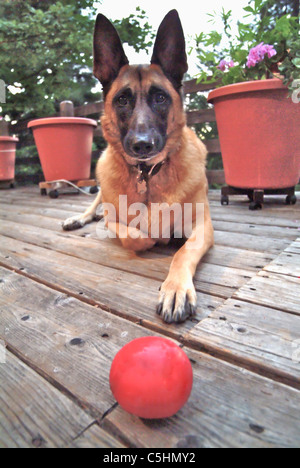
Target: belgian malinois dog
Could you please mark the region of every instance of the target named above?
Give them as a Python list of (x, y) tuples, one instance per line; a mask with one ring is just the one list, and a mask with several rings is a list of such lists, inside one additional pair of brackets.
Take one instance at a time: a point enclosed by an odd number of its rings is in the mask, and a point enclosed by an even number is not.
[[(189, 207), (192, 220), (192, 227), (186, 241), (174, 256), (166, 279), (161, 286), (158, 299), (157, 312), (165, 322), (181, 322), (195, 314), (197, 299), (193, 279), (199, 261), (213, 244), (213, 232), (207, 196), (208, 186), (205, 172), (206, 148), (191, 129), (187, 128), (181, 92), (183, 77), (188, 68), (183, 30), (177, 11), (173, 10), (166, 15), (158, 30), (150, 65), (130, 66), (117, 32), (108, 19), (100, 13), (97, 17), (94, 34), (94, 74), (102, 84), (104, 96), (104, 112), (101, 119), (103, 133), (108, 145), (97, 163), (96, 174), (100, 189), (94, 203), (81, 215), (67, 219), (62, 225), (65, 230), (77, 229), (92, 221), (96, 215), (96, 209), (100, 203), (114, 205), (116, 218), (111, 217), (104, 211), (106, 226), (117, 235), (125, 248), (141, 251), (151, 248), (158, 242), (168, 243), (171, 237), (178, 228), (178, 220), (175, 215), (169, 217), (169, 236), (162, 232), (162, 215), (157, 222), (156, 236), (151, 235), (154, 222), (152, 216), (155, 207), (160, 203), (165, 207), (177, 204), (185, 215), (185, 206)], [(126, 195), (128, 207), (138, 202), (147, 208), (148, 230), (130, 226), (133, 217), (129, 210), (119, 210), (120, 195)], [(202, 216), (197, 217), (197, 206), (203, 206)]]

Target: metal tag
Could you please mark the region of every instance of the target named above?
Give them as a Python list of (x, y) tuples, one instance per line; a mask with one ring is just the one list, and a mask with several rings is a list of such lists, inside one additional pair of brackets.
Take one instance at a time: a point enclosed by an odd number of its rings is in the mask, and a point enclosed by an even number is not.
[(145, 180), (143, 178), (142, 180), (138, 180), (137, 183), (137, 191), (139, 194), (143, 194), (147, 192), (147, 184)]

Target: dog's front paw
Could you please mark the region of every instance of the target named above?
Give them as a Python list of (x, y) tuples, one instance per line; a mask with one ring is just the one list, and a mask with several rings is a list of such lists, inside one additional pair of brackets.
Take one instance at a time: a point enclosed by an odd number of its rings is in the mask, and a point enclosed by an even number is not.
[(167, 278), (161, 287), (159, 295), (159, 301), (157, 307), (157, 312), (162, 318), (167, 323), (175, 322), (179, 323), (184, 321), (189, 317), (195, 315), (197, 299), (196, 293), (192, 279), (188, 280), (182, 279), (180, 282), (180, 274), (178, 279)]
[(81, 228), (86, 224), (92, 220), (92, 216), (91, 218), (84, 216), (82, 214), (80, 215), (76, 215), (69, 218), (62, 222), (62, 226), (63, 230), (67, 231), (74, 230)]

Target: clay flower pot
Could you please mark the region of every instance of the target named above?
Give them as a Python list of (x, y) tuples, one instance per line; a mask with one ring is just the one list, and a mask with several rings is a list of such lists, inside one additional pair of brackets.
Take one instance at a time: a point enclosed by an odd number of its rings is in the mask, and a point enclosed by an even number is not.
[(44, 175), (46, 181), (51, 181), (63, 179), (70, 181), (90, 179), (91, 159), (93, 136), (93, 130), (97, 125), (96, 121), (87, 118), (69, 117), (56, 117), (52, 118), (44, 118), (30, 121), (27, 128), (32, 128), (34, 137), (42, 167)]
[(288, 90), (278, 78), (269, 80), (255, 81), (225, 86), (212, 91), (208, 97), (208, 101), (214, 104), (219, 135), (226, 182), (229, 186), (238, 188), (261, 189), (277, 189), (295, 186), (298, 182), (300, 173), (300, 104), (294, 103), (288, 95)]
[(16, 144), (19, 140), (17, 138), (9, 136), (0, 136), (0, 181), (6, 181), (13, 180), (15, 176), (15, 166), (16, 148)]

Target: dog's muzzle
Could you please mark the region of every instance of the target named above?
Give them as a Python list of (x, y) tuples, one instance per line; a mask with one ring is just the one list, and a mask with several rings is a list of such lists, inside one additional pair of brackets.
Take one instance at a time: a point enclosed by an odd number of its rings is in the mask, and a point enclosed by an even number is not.
[(165, 139), (154, 129), (152, 129), (147, 132), (138, 133), (130, 129), (124, 139), (124, 148), (127, 154), (132, 157), (140, 159), (144, 159), (149, 158), (156, 155), (162, 151), (165, 145)]

